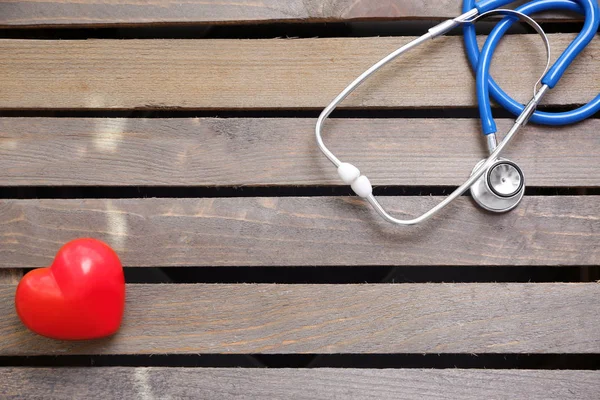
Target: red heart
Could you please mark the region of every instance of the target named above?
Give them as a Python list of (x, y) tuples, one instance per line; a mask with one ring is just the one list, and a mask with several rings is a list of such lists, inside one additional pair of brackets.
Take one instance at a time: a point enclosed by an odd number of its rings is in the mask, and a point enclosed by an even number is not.
[(93, 339), (112, 335), (118, 330), (123, 316), (125, 299), (125, 286), (123, 270), (118, 256), (106, 243), (93, 239), (78, 239), (68, 243), (59, 250), (52, 265), (48, 268), (42, 268), (31, 271), (22, 278), (17, 288), (15, 302), (17, 312), (21, 320), (27, 328), (41, 335), (56, 339), (67, 340)]

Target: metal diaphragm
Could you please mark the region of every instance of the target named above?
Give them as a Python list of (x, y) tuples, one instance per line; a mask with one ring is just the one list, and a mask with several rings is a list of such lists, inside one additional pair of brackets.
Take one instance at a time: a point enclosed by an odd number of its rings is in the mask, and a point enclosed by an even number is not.
[[(473, 198), (480, 206), (487, 210), (498, 213), (510, 211), (518, 205), (523, 197), (525, 190), (525, 184), (523, 172), (514, 162), (504, 159), (498, 159), (473, 185), (470, 190)], [(481, 160), (475, 167), (473, 172), (477, 170), (486, 160)]]

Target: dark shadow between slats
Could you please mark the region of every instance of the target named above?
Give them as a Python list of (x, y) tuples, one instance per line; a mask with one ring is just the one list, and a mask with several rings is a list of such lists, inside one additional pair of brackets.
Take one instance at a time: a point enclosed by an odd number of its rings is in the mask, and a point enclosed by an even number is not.
[[(346, 186), (254, 186), (232, 187), (218, 187), (204, 186), (200, 187), (166, 186), (122, 186), (24, 186), (22, 187), (0, 187), (0, 199), (126, 199), (149, 198), (226, 198), (249, 197), (317, 197), (350, 196), (354, 195), (350, 188)], [(444, 196), (449, 194), (456, 188), (452, 186), (378, 186), (373, 189), (376, 196), (402, 196), (406, 197), (427, 196)], [(580, 196), (584, 195), (595, 196), (600, 195), (600, 188), (572, 187), (526, 187), (526, 196)], [(471, 196), (469, 191), (462, 196)]]
[(249, 368), (356, 368), (385, 369), (389, 368), (428, 369), (513, 369), (558, 370), (574, 369), (581, 370), (600, 370), (600, 354), (529, 354), (525, 355), (505, 354), (429, 354), (425, 355), (415, 354), (373, 354), (367, 355), (347, 354), (329, 355), (307, 354), (253, 355), (165, 355), (114, 355), (92, 356), (42, 356), (20, 357), (0, 357), (0, 367), (117, 367), (200, 367)]
[[(162, 108), (126, 109), (28, 109), (0, 109), (0, 118), (22, 118), (33, 117), (60, 118), (209, 118), (299, 118), (317, 119), (322, 109), (253, 109), (249, 110), (233, 109), (182, 109), (174, 107), (164, 107)], [(474, 119), (480, 118), (478, 108), (468, 107), (398, 108), (384, 108), (354, 109), (352, 107), (336, 110), (331, 114), (331, 118), (342, 119), (372, 119), (376, 118), (399, 119), (447, 119), (451, 118)], [(575, 103), (567, 106), (562, 105), (540, 106), (538, 110), (543, 111), (561, 112), (570, 110), (581, 106), (582, 104)], [(496, 119), (514, 119), (515, 117), (506, 110), (494, 107), (494, 115)], [(595, 114), (592, 118), (600, 118), (600, 114)]]
[[(588, 283), (600, 281), (600, 266), (522, 266), (516, 267), (508, 266), (364, 266), (308, 267), (304, 266), (292, 267), (281, 266), (277, 267), (250, 267), (233, 266), (229, 267), (124, 267), (126, 282), (130, 284), (378, 284), (457, 283)], [(33, 269), (24, 269), (23, 274)]]
[[(151, 26), (128, 26), (124, 24), (105, 27), (80, 27), (36, 28), (17, 27), (0, 29), (0, 39), (82, 40), (91, 39), (258, 39), (281, 38), (309, 38), (403, 36), (419, 36), (440, 22), (440, 20), (403, 20), (394, 21), (317, 22), (307, 23), (290, 22), (286, 23), (238, 24), (216, 25), (218, 24), (197, 25), (182, 23), (169, 23)], [(581, 30), (582, 22), (555, 22), (549, 21), (540, 23), (546, 33), (576, 33)], [(516, 25), (509, 30), (508, 34), (536, 33), (527, 24)], [(495, 22), (483, 21), (477, 24), (479, 34), (488, 34), (495, 27)], [(459, 28), (448, 33), (453, 36), (463, 34)]]
[(168, 283), (181, 284), (210, 283), (233, 284), (237, 283), (258, 284), (372, 284), (380, 283), (391, 284), (430, 283), (547, 283), (557, 282), (566, 283), (585, 283), (598, 281), (600, 277), (600, 266), (564, 266), (560, 267), (542, 266), (522, 266), (518, 267), (506, 266), (416, 266), (390, 267), (383, 266), (337, 267), (233, 267), (189, 267), (147, 268), (125, 267), (125, 275), (127, 283), (150, 284)]

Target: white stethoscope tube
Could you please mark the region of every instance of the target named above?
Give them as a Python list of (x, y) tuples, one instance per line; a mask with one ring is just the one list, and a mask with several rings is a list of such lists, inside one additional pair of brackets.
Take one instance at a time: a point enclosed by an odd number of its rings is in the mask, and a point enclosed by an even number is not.
[(543, 37), (547, 52), (548, 61), (546, 67), (547, 71), (550, 61), (550, 48), (548, 38), (538, 24), (528, 16), (513, 10), (495, 10), (479, 15), (478, 10), (474, 9), (458, 17), (444, 22), (432, 28), (424, 35), (414, 40), (388, 55), (363, 73), (342, 91), (322, 112), (317, 121), (315, 131), (318, 146), (325, 156), (337, 167), (339, 176), (345, 183), (350, 185), (355, 193), (368, 201), (381, 217), (391, 223), (399, 225), (413, 225), (427, 220), (473, 186), (498, 160), (500, 155), (516, 134), (527, 122), (536, 109), (542, 98), (549, 88), (546, 84), (537, 89), (540, 81), (535, 84), (533, 97), (524, 109), (500, 144), (496, 145), (495, 135), (488, 135), (488, 146), (491, 153), (487, 159), (476, 168), (468, 179), (441, 202), (417, 218), (405, 220), (396, 218), (390, 215), (377, 200), (372, 193), (372, 186), (368, 178), (360, 173), (359, 169), (351, 164), (341, 162), (325, 145), (322, 138), (322, 129), (325, 121), (336, 108), (359, 86), (372, 75), (387, 64), (406, 52), (428, 40), (443, 35), (460, 24), (474, 22), (478, 19), (494, 14), (515, 15), (522, 19), (533, 27)]

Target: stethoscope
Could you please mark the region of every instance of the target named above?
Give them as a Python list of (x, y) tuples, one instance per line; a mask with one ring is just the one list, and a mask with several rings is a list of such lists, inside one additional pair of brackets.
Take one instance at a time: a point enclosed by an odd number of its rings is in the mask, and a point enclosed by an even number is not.
[[(498, 9), (514, 0), (463, 0), (463, 14), (433, 27), (427, 33), (396, 50), (369, 68), (342, 91), (320, 114), (315, 129), (318, 146), (323, 153), (336, 167), (341, 180), (350, 186), (357, 195), (367, 200), (380, 216), (389, 222), (400, 225), (413, 225), (428, 219), (470, 189), (473, 199), (484, 209), (494, 212), (505, 212), (513, 209), (519, 204), (525, 192), (525, 181), (523, 173), (515, 162), (499, 157), (519, 130), (529, 122), (546, 125), (566, 125), (581, 121), (600, 111), (600, 94), (586, 105), (571, 111), (554, 113), (537, 111), (537, 107), (545, 94), (556, 85), (570, 64), (595, 36), (600, 23), (600, 14), (597, 0), (534, 0), (514, 10)], [(459, 25), (464, 25), (464, 38), (468, 57), (476, 75), (476, 85), (482, 128), (490, 154), (476, 165), (468, 179), (441, 202), (417, 218), (405, 220), (392, 217), (374, 197), (371, 182), (354, 165), (339, 160), (324, 144), (321, 133), (324, 122), (342, 101), (374, 73), (399, 56), (429, 40), (445, 34)], [(517, 19), (529, 23), (542, 37), (547, 51), (547, 66), (539, 81), (535, 84), (531, 100), (524, 106), (505, 93), (490, 76), (490, 65), (495, 50), (502, 37)], [(528, 15), (548, 10), (566, 10), (576, 12), (585, 16), (584, 28), (550, 68), (550, 46), (547, 37), (541, 27)], [(492, 113), (490, 97), (494, 98), (502, 107), (518, 117), (502, 141), (498, 143), (496, 135), (497, 130)], [(506, 16), (494, 27), (480, 52), (477, 42), (474, 22), (485, 17), (498, 14)]]

